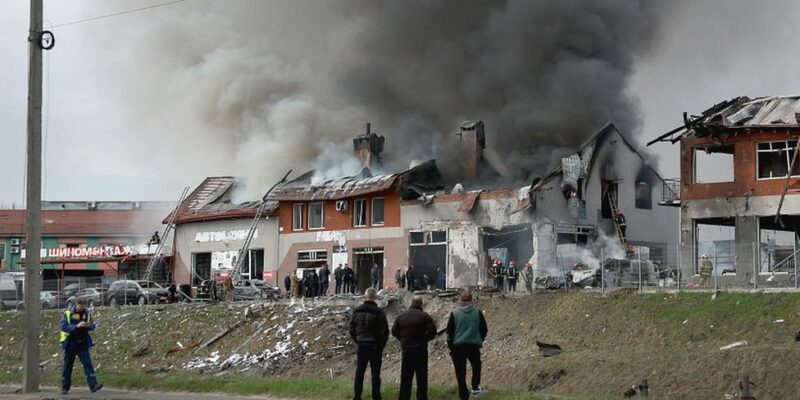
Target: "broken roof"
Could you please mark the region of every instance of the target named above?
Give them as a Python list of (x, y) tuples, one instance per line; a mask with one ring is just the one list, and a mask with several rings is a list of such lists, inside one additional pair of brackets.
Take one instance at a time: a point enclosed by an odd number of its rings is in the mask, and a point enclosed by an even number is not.
[(430, 160), (398, 173), (390, 174), (374, 175), (366, 168), (358, 175), (329, 180), (316, 184), (312, 182), (316, 171), (310, 171), (291, 181), (275, 189), (272, 196), (276, 201), (302, 201), (337, 200), (381, 192), (393, 189), (399, 189), (402, 198), (418, 198), (424, 194), (442, 189), (440, 182), (441, 177), (434, 160)]
[[(649, 164), (636, 144), (635, 144), (612, 123), (607, 123), (604, 127), (594, 134), (576, 149), (575, 154), (581, 154), (581, 159), (587, 167), (587, 174), (591, 169), (596, 145), (604, 140), (610, 132), (616, 132), (620, 137), (625, 145), (634, 153), (639, 157), (644, 164), (649, 166)], [(536, 190), (555, 177), (563, 173), (563, 164), (561, 161), (543, 178), (532, 186), (532, 190)], [(650, 167), (657, 178), (663, 182), (664, 178), (654, 169)]]
[(751, 98), (744, 96), (738, 97), (716, 104), (704, 111), (698, 116), (688, 116), (684, 112), (684, 125), (664, 134), (648, 143), (648, 146), (657, 142), (668, 141), (674, 143), (687, 136), (704, 136), (731, 129), (800, 127), (800, 94), (790, 96), (778, 96)]
[[(240, 203), (234, 203), (231, 198), (234, 191), (238, 186), (238, 182), (236, 178), (228, 176), (208, 177), (193, 191), (186, 198), (178, 208), (176, 222), (180, 223), (232, 218), (253, 218), (261, 201), (251, 201)], [(277, 209), (277, 202), (273, 202), (272, 206), (267, 210), (268, 214)], [(169, 219), (168, 215), (165, 222)]]

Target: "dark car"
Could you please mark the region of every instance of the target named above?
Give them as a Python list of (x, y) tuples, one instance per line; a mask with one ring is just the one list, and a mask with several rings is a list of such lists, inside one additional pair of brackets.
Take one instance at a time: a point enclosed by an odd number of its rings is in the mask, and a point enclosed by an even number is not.
[(252, 280), (242, 280), (234, 284), (234, 301), (264, 299), (264, 293), (261, 288), (256, 281)]
[(87, 300), (88, 307), (92, 308), (97, 305), (105, 305), (105, 295), (106, 289), (98, 288), (87, 288), (79, 291), (73, 296), (69, 297), (67, 301), (67, 307), (71, 307), (74, 303), (75, 304), (78, 298), (83, 298)]
[(110, 305), (119, 304), (140, 304), (140, 305), (166, 302), (169, 294), (167, 290), (154, 282), (144, 281), (120, 280), (113, 283), (106, 292), (104, 296), (105, 303)]

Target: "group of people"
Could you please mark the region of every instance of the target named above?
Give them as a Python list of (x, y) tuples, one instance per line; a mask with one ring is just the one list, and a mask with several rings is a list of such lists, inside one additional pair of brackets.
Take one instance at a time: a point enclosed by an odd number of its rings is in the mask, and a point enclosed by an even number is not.
[(446, 277), (441, 267), (436, 269), (436, 275), (432, 281), (430, 275), (423, 273), (419, 273), (413, 265), (409, 265), (404, 271), (402, 268), (397, 268), (395, 275), (395, 283), (398, 289), (406, 289), (410, 291), (421, 290), (428, 290), (432, 288), (432, 286), (440, 290), (446, 290)]
[(532, 294), (533, 286), (533, 269), (530, 262), (526, 263), (524, 267), (520, 270), (517, 266), (515, 261), (510, 261), (506, 267), (501, 259), (496, 259), (489, 268), (489, 272), (493, 279), (493, 282), (496, 288), (501, 291), (515, 292), (517, 289), (517, 284), (521, 278), (524, 282), (526, 291)]
[[(417, 383), (416, 399), (427, 400), (428, 352), (428, 342), (434, 339), (438, 333), (434, 321), (430, 315), (423, 311), (423, 300), (418, 295), (414, 297), (408, 310), (398, 316), (390, 330), (385, 312), (376, 303), (376, 291), (371, 288), (364, 293), (365, 302), (354, 310), (349, 325), (350, 335), (356, 345), (356, 366), (354, 388), (354, 400), (360, 400), (363, 390), (363, 382), (368, 364), (371, 372), (372, 400), (381, 400), (381, 370), (383, 353), (390, 334), (399, 340), (402, 349), (399, 400), (411, 399), (412, 380), (416, 377)], [(450, 314), (446, 328), (447, 342), (458, 384), (459, 398), (465, 400), (471, 395), (481, 394), (481, 347), (488, 334), (488, 328), (483, 313), (473, 305), (471, 292), (463, 291), (458, 304)], [(470, 386), (467, 385), (466, 374), (468, 361), (472, 369)]]
[(316, 269), (311, 269), (301, 277), (298, 276), (298, 269), (291, 274), (287, 275), (284, 279), (284, 287), (288, 296), (295, 298), (301, 297), (312, 298), (326, 296), (329, 288), (330, 271), (326, 263), (320, 269), (318, 273)]

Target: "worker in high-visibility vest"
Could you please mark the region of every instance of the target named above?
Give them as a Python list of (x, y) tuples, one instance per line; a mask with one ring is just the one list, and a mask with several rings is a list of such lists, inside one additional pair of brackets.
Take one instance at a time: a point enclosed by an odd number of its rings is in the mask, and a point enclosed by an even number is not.
[(70, 391), (73, 366), (76, 356), (81, 361), (90, 391), (93, 393), (101, 389), (103, 385), (98, 383), (88, 350), (94, 345), (89, 332), (94, 330), (96, 326), (87, 307), (87, 300), (79, 296), (74, 305), (66, 310), (61, 318), (60, 346), (65, 351), (62, 375), (62, 394), (66, 394)]

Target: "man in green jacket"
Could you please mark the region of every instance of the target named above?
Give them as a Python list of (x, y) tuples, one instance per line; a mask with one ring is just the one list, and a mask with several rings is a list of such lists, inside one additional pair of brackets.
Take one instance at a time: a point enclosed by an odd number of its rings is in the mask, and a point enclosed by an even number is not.
[(471, 394), (466, 383), (466, 362), (469, 361), (472, 369), (472, 376), (471, 383), (473, 396), (483, 392), (480, 386), (481, 374), (481, 357), (480, 350), (488, 332), (486, 321), (482, 312), (475, 307), (472, 302), (472, 294), (465, 290), (461, 295), (459, 304), (450, 314), (446, 330), (447, 334), (447, 342), (453, 362), (461, 400), (467, 400)]

